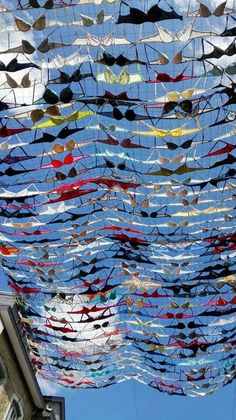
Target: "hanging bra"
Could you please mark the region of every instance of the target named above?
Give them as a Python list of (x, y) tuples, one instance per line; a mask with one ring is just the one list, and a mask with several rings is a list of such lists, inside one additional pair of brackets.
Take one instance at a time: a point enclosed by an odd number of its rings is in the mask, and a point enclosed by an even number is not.
[(137, 43), (144, 42), (148, 44), (154, 42), (160, 42), (167, 43), (176, 42), (180, 41), (185, 42), (195, 38), (202, 37), (213, 36), (217, 36), (217, 33), (206, 31), (198, 31), (193, 29), (194, 22), (191, 22), (191, 23), (178, 33), (175, 33), (170, 31), (165, 28), (164, 28), (157, 24), (156, 26), (158, 30), (158, 32), (156, 35), (139, 39)]
[[(92, 34), (88, 33), (86, 38), (85, 41), (85, 45), (93, 46), (96, 47), (104, 45), (105, 46), (110, 46), (114, 44), (114, 37), (113, 33), (112, 33), (100, 38)], [(78, 45), (81, 45), (81, 40), (79, 40)], [(75, 45), (77, 44), (72, 43)]]
[(224, 56), (225, 55), (229, 57), (230, 57), (236, 54), (236, 46), (235, 39), (227, 48), (223, 49), (211, 43), (210, 41), (206, 40), (205, 41), (213, 47), (213, 51), (209, 53), (204, 53), (201, 57), (196, 59), (196, 61), (202, 61), (206, 59), (212, 59), (210, 58), (218, 59)]
[(17, 58), (13, 58), (6, 66), (4, 63), (0, 61), (0, 71), (10, 72), (14, 72), (19, 71), (23, 69), (30, 68), (35, 68), (40, 69), (40, 67), (33, 63), (28, 62), (26, 63), (19, 63), (17, 62)]
[[(45, 15), (41, 15), (36, 19), (32, 25), (27, 22), (23, 20), (18, 17), (14, 16), (15, 24), (16, 25), (10, 26), (10, 25), (6, 27), (7, 28), (3, 30), (8, 32), (11, 31), (16, 31), (18, 30), (22, 32), (27, 32), (32, 29), (39, 31), (44, 30), (48, 25), (46, 27), (46, 20)], [(56, 23), (55, 21), (54, 26)]]
[(202, 156), (205, 157), (216, 156), (221, 154), (228, 153), (232, 152), (236, 147), (236, 145), (231, 144), (223, 142), (226, 144), (223, 148), (222, 148), (212, 152), (210, 152)]
[(44, 143), (49, 142), (51, 143), (52, 142), (58, 138), (63, 139), (67, 138), (67, 137), (75, 134), (76, 133), (85, 129), (85, 127), (80, 127), (74, 128), (72, 129), (68, 128), (68, 125), (65, 127), (55, 136), (48, 133), (43, 133), (43, 135), (41, 138), (33, 140), (30, 144)]
[(19, 84), (10, 76), (6, 73), (5, 72), (6, 79), (6, 83), (9, 87), (14, 89), (15, 88), (29, 88), (31, 85), (31, 80), (29, 78), (30, 71), (22, 77), (20, 84)]
[(171, 11), (167, 11), (162, 9), (158, 6), (159, 3), (151, 7), (148, 11), (149, 12), (145, 12), (139, 9), (132, 7), (129, 6), (126, 2), (122, 1), (121, 0), (121, 4), (123, 4), (130, 8), (129, 9), (130, 13), (127, 15), (121, 15), (120, 13), (116, 23), (119, 24), (129, 23), (132, 24), (142, 24), (146, 22), (150, 22), (154, 23), (159, 21), (176, 19), (183, 20), (183, 16), (182, 16), (178, 14), (174, 11), (173, 7), (169, 6), (171, 9)]
[(189, 134), (194, 134), (199, 132), (203, 130), (205, 128), (200, 128), (185, 129), (185, 125), (170, 130), (166, 130), (158, 129), (152, 126), (145, 124), (149, 129), (150, 127), (150, 131), (133, 131), (130, 133), (134, 134), (150, 136), (163, 137), (169, 136), (174, 137), (178, 137)]
[(29, 0), (27, 6), (22, 6), (20, 2), (19, 3), (20, 5), (19, 9), (22, 10), (26, 10), (30, 8), (38, 9), (39, 8), (51, 9), (71, 6), (75, 6), (76, 4), (71, 3), (71, 0), (69, 0), (69, 2), (68, 4), (63, 1), (62, 3), (54, 3), (54, 0), (48, 0), (41, 6), (38, 2), (37, 0)]
[(199, 10), (198, 8), (196, 11), (188, 13), (186, 16), (189, 17), (200, 17), (207, 18), (211, 16), (220, 17), (224, 15), (225, 14), (229, 14), (233, 12), (233, 9), (226, 8), (227, 1), (224, 1), (218, 6), (216, 8), (213, 12), (208, 8), (208, 6), (203, 3), (200, 2)]
[(125, 67), (121, 72), (119, 76), (116, 76), (106, 65), (103, 73), (98, 73), (96, 78), (98, 82), (104, 82), (112, 84), (118, 84), (125, 85), (133, 83), (139, 83), (144, 81), (144, 80), (141, 74), (139, 73), (130, 74), (128, 71), (128, 67)]
[[(123, 115), (122, 112), (117, 108), (115, 106), (112, 112), (97, 112), (97, 115), (101, 115), (105, 117), (112, 118), (113, 118), (119, 121), (123, 119), (125, 119), (129, 121), (148, 120), (151, 118), (147, 115), (137, 115), (134, 110), (130, 109), (128, 109)], [(152, 118), (156, 118), (158, 117), (154, 117)]]
[(186, 166), (188, 165), (184, 164), (178, 168), (174, 170), (171, 170), (167, 168), (161, 168), (160, 170), (156, 171), (147, 172), (145, 173), (149, 175), (166, 176), (170, 176), (174, 174), (176, 174), (181, 175), (186, 173), (198, 171), (202, 170), (202, 168), (191, 168)]
[(79, 64), (81, 64), (86, 61), (92, 61), (91, 57), (88, 55), (84, 56), (80, 55), (79, 51), (76, 52), (67, 57), (63, 57), (59, 55), (57, 55), (52, 59), (47, 60), (49, 61), (42, 59), (40, 63), (41, 68), (52, 69), (56, 68), (57, 69), (67, 66), (75, 66)]
[(48, 83), (57, 84), (65, 84), (75, 82), (79, 82), (84, 79), (87, 78), (92, 77), (96, 82), (96, 80), (93, 74), (91, 73), (81, 73), (79, 68), (73, 72), (71, 76), (64, 72), (59, 70), (60, 76), (54, 79), (49, 80)]
[(189, 140), (188, 140), (183, 143), (182, 144), (182, 145), (177, 144), (170, 142), (166, 142), (167, 148), (170, 150), (175, 150), (180, 147), (180, 148), (187, 149), (191, 147), (192, 145), (193, 139)]
[(156, 79), (152, 80), (151, 79), (147, 80), (145, 80), (145, 83), (163, 83), (161, 82), (167, 83), (169, 82), (176, 83), (181, 81), (190, 80), (194, 77), (190, 76), (184, 76), (184, 71), (185, 73), (186, 67), (184, 70), (175, 77), (172, 77), (165, 73), (161, 73), (157, 72), (155, 73), (157, 74)]
[(116, 57), (114, 57), (110, 54), (106, 52), (105, 51), (102, 55), (102, 56), (100, 59), (94, 60), (94, 63), (101, 64), (105, 65), (110, 67), (114, 65), (118, 65), (120, 67), (128, 66), (134, 64), (144, 65), (148, 64), (144, 62), (139, 60), (138, 58), (131, 60), (127, 58), (122, 54), (121, 54)]
[(51, 117), (45, 122), (31, 127), (31, 130), (36, 129), (40, 129), (49, 127), (53, 127), (58, 125), (63, 124), (66, 122), (73, 122), (91, 115), (95, 115), (95, 113), (91, 111), (79, 112), (81, 111), (77, 111), (72, 114), (64, 117), (60, 117), (54, 116), (56, 117)]
[(58, 42), (50, 42), (46, 37), (40, 44), (36, 49), (31, 43), (26, 40), (22, 40), (20, 46), (14, 47), (4, 51), (1, 51), (0, 54), (20, 53), (27, 54), (32, 54), (37, 51), (38, 51), (42, 53), (46, 53), (54, 49), (59, 48), (71, 46), (71, 44), (62, 43)]
[(97, 15), (95, 19), (92, 18), (86, 15), (80, 14), (83, 26), (89, 27), (95, 24), (101, 25), (102, 24), (106, 21), (111, 19), (113, 17), (111, 16), (105, 16), (103, 8)]

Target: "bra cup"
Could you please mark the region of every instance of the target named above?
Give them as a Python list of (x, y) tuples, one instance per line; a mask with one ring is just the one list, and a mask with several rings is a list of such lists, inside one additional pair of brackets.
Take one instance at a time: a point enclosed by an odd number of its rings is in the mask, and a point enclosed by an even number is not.
[(213, 15), (217, 17), (219, 17), (223, 15), (224, 14), (227, 1), (226, 1), (222, 3), (217, 7), (216, 8), (214, 11)]
[(66, 103), (70, 102), (73, 98), (73, 93), (71, 89), (69, 88), (71, 87), (67, 87), (63, 89), (60, 94), (60, 101), (64, 103)]
[(71, 78), (69, 78), (71, 77), (67, 75), (67, 73), (60, 71), (60, 78), (59, 76), (60, 82), (61, 84), (68, 83), (70, 83), (71, 79), (73, 76), (73, 74)]
[(168, 56), (162, 53), (159, 53), (159, 60), (161, 65), (165, 65), (169, 63), (169, 59)]
[(40, 8), (41, 7), (37, 0), (29, 0), (29, 5), (33, 8)]
[(33, 110), (30, 115), (30, 117), (32, 121), (33, 122), (35, 123), (41, 120), (44, 116), (44, 111), (39, 109), (40, 110)]
[(15, 23), (19, 31), (23, 32), (27, 32), (31, 29), (31, 25), (26, 22), (23, 20), (19, 18), (15, 17)]
[(200, 4), (199, 9), (199, 13), (200, 17), (202, 17), (206, 18), (211, 16), (212, 14), (210, 10), (205, 4), (201, 3)]
[(183, 92), (182, 93), (183, 100), (184, 99), (186, 100), (189, 99), (193, 96), (194, 92), (194, 89), (190, 89), (192, 88), (188, 89), (187, 89)]
[(177, 52), (174, 56), (172, 60), (173, 64), (178, 64), (182, 63), (183, 58), (182, 51), (178, 51), (180, 52)]
[(112, 66), (114, 65), (116, 61), (114, 57), (108, 53), (104, 52), (106, 53), (103, 53), (103, 59), (106, 65), (108, 66)]
[(180, 97), (180, 93), (178, 92), (174, 92), (176, 91), (167, 93), (167, 95), (166, 95), (169, 102), (175, 102), (177, 103)]
[(103, 8), (98, 14), (96, 19), (96, 23), (100, 25), (101, 24), (104, 22), (105, 14)]
[(29, 71), (28, 73), (24, 75), (21, 81), (21, 86), (24, 88), (29, 88), (31, 85), (31, 80), (29, 78)]
[(51, 104), (53, 105), (57, 103), (59, 99), (58, 98), (57, 94), (52, 91), (48, 89), (46, 89), (44, 93), (43, 98), (44, 99), (46, 103)]
[(88, 27), (93, 25), (94, 21), (93, 19), (85, 15), (81, 14), (80, 15), (83, 25), (84, 26)]
[(128, 60), (121, 54), (116, 58), (116, 63), (119, 67), (123, 67), (123, 66), (127, 65), (127, 61), (130, 61)]
[(46, 28), (46, 20), (45, 15), (40, 16), (34, 23), (33, 22), (32, 28), (37, 31), (40, 31)]
[(9, 85), (9, 87), (13, 88), (17, 88), (18, 85), (13, 78), (6, 73), (5, 72), (7, 84)]
[(192, 102), (189, 100), (183, 100), (185, 101), (181, 101), (180, 105), (182, 110), (187, 113), (191, 113), (192, 111), (193, 105), (192, 107)]
[(125, 113), (125, 118), (129, 121), (134, 121), (136, 118), (135, 112), (132, 110), (127, 110)]
[(33, 54), (35, 52), (35, 48), (26, 40), (22, 40), (22, 43), (23, 53), (28, 54)]
[(121, 120), (123, 119), (123, 115), (119, 109), (118, 108), (114, 108), (113, 111), (113, 117), (117, 120)]
[(166, 103), (165, 104), (163, 108), (163, 115), (167, 114), (173, 110), (178, 104), (178, 103), (174, 101), (170, 101)]
[(54, 4), (53, 1), (54, 0), (47, 0), (44, 5), (43, 7), (46, 9), (52, 9)]
[(40, 44), (37, 49), (38, 49), (39, 52), (44, 53), (49, 52), (51, 48), (50, 49), (50, 45), (48, 39), (49, 38), (47, 38), (43, 40)]
[[(129, 17), (131, 18), (131, 22), (128, 23), (138, 24), (141, 24), (146, 22), (147, 14), (141, 10), (140, 10), (136, 8), (130, 7), (130, 15), (128, 15), (127, 18)], [(125, 18), (127, 16), (122, 16)]]

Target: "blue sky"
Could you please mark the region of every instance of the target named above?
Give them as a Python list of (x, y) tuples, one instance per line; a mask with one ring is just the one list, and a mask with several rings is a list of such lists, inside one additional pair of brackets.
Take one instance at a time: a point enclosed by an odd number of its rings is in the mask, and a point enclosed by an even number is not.
[(69, 390), (61, 388), (56, 388), (59, 396), (65, 396), (66, 400), (66, 420), (236, 420), (235, 396), (236, 388), (236, 383), (228, 386), (208, 397), (198, 398), (167, 396), (151, 388), (134, 381), (128, 381), (123, 383), (99, 390)]

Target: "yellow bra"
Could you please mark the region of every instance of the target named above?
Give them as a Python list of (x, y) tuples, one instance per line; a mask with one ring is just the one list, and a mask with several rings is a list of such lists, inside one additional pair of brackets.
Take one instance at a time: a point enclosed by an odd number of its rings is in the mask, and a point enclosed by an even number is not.
[(112, 71), (111, 71), (109, 67), (105, 66), (105, 69), (103, 73), (98, 73), (96, 78), (98, 82), (106, 82), (112, 84), (118, 84), (125, 85), (133, 83), (139, 83), (144, 81), (144, 80), (141, 74), (139, 73), (130, 74), (128, 71), (128, 66), (125, 67), (117, 77)]
[(81, 112), (77, 111), (72, 114), (68, 116), (62, 117), (60, 116), (51, 118), (47, 121), (38, 125), (33, 126), (31, 129), (40, 129), (60, 125), (66, 122), (71, 122), (76, 121), (80, 119), (84, 118), (90, 115), (95, 115), (95, 113), (91, 111)]
[(130, 133), (135, 134), (149, 136), (164, 137), (168, 136), (175, 137), (180, 137), (185, 135), (194, 134), (199, 132), (203, 130), (208, 127), (202, 127), (190, 129), (185, 129), (185, 126), (183, 126), (169, 130), (157, 129), (155, 127), (144, 124), (152, 131), (133, 131)]

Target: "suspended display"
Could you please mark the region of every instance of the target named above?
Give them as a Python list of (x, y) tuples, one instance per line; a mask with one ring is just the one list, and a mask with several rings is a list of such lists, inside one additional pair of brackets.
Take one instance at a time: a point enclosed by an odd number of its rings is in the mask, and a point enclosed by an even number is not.
[(194, 1), (184, 2), (182, 8), (173, 2), (162, 1), (75, 0), (13, 1), (1, 5), (0, 56), (0, 199), (1, 240), (0, 245), (3, 279), (15, 295), (22, 331), (35, 371), (45, 379), (72, 388), (103, 388), (132, 378), (167, 394), (193, 397), (209, 395), (235, 379), (236, 271), (235, 189), (236, 185), (235, 142), (236, 7), (232, 1), (218, 3), (217, 7)]

